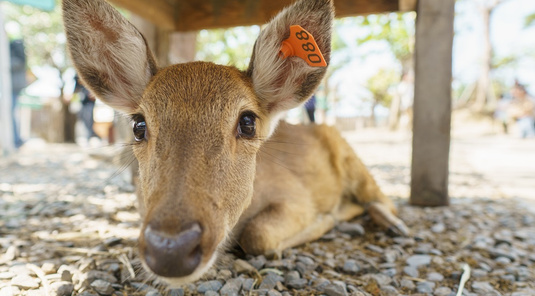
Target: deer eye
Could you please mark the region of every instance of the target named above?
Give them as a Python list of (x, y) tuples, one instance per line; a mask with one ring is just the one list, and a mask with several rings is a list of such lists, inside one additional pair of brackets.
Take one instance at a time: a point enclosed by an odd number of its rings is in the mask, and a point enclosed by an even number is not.
[(146, 133), (147, 129), (145, 120), (143, 117), (139, 117), (134, 120), (133, 128), (134, 138), (136, 142), (140, 142), (146, 139)]
[(247, 112), (243, 114), (242, 114), (239, 121), (237, 130), (239, 138), (240, 137), (252, 138), (255, 136), (256, 128), (256, 117), (253, 113)]

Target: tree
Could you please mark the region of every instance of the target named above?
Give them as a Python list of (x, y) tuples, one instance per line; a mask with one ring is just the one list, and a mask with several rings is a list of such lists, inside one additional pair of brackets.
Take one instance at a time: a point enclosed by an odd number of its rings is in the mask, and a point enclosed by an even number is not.
[[(406, 13), (394, 13), (378, 15), (372, 15), (356, 18), (356, 25), (369, 28), (368, 34), (362, 37), (357, 39), (357, 44), (362, 45), (374, 41), (379, 41), (386, 42), (393, 56), (399, 61), (401, 68), (400, 78), (405, 75), (413, 75), (414, 33), (414, 22), (416, 17), (414, 12)], [(388, 124), (391, 129), (395, 129), (398, 125), (401, 105), (401, 97), (398, 95), (392, 97), (392, 103), (389, 105), (390, 109)]]
[(490, 36), (490, 21), (493, 13), (497, 7), (509, 0), (470, 0), (475, 2), (477, 6), (482, 19), (483, 27), (483, 37), (484, 39), (481, 58), (480, 74), (477, 83), (476, 94), (474, 104), (474, 109), (479, 112), (484, 111), (489, 103), (494, 103), (496, 99), (492, 89), (491, 72), (493, 68), (492, 66), (493, 52)]
[(531, 13), (533, 14), (528, 15), (525, 20), (525, 27), (529, 27), (530, 26), (535, 25), (535, 13)]
[(370, 113), (370, 121), (372, 126), (376, 124), (375, 111), (376, 107), (380, 105), (387, 107), (391, 105), (392, 101), (395, 96), (393, 96), (392, 88), (399, 83), (399, 76), (394, 69), (385, 69), (383, 68), (378, 70), (375, 74), (368, 79), (365, 86), (370, 92), (372, 96), (371, 100)]
[(209, 61), (219, 64), (235, 66), (240, 69), (245, 69), (248, 67), (254, 44), (256, 38), (251, 36), (258, 36), (260, 30), (258, 26), (252, 26), (250, 27), (238, 27), (225, 29), (205, 30), (201, 30), (197, 37), (197, 46), (196, 59), (200, 60)]
[[(66, 43), (61, 12), (61, 4), (59, 0), (56, 0), (56, 6), (54, 10), (50, 12), (46, 12), (29, 6), (22, 6), (6, 3), (4, 12), (7, 25), (17, 28), (20, 33), (16, 36), (10, 36), (13, 38), (23, 38), (28, 58), (28, 66), (31, 68), (37, 66), (49, 65), (57, 70), (61, 80), (63, 73), (69, 68), (69, 64), (67, 60)], [(52, 133), (49, 140), (60, 142), (74, 142), (74, 125), (77, 117), (69, 112), (70, 101), (65, 98), (62, 86), (58, 100), (60, 108), (57, 110), (60, 115), (51, 117), (58, 121), (51, 124), (51, 129)]]

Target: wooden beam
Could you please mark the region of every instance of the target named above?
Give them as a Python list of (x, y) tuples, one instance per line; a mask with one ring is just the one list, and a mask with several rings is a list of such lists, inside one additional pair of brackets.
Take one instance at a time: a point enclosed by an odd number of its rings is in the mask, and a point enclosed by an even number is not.
[[(176, 0), (177, 15), (175, 27), (177, 31), (192, 31), (205, 29), (262, 24), (268, 21), (278, 12), (283, 8), (294, 2), (294, 0), (222, 0), (216, 1), (200, 0), (184, 1)], [(408, 1), (416, 1), (414, 0), (334, 0), (335, 4), (337, 17), (342, 17), (366, 14), (390, 12), (399, 11), (399, 6), (401, 2), (405, 3), (405, 9), (409, 9)]]
[(440, 206), (449, 204), (448, 189), (451, 107), (452, 52), (453, 36), (454, 6), (455, 0), (427, 0), (418, 2), (415, 45), (415, 84), (413, 142), (410, 203), (414, 205), (429, 206)]
[(116, 5), (128, 10), (142, 17), (161, 28), (170, 31), (175, 30), (175, 7), (171, 4), (172, 2), (165, 0), (108, 0)]

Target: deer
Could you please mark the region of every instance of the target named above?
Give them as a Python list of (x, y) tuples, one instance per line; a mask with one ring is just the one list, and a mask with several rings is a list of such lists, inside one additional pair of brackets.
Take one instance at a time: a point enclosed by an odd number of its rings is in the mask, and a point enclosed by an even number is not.
[[(142, 221), (138, 243), (139, 255), (144, 266), (151, 274), (170, 285), (179, 285), (197, 280), (215, 263), (219, 253), (229, 245), (237, 245), (247, 254), (279, 254), (282, 250), (319, 239), (341, 221), (347, 221), (366, 212), (376, 224), (400, 235), (408, 235), (408, 227), (398, 218), (395, 205), (380, 189), (370, 172), (338, 131), (327, 125), (292, 125), (280, 120), (284, 111), (300, 106), (313, 94), (324, 76), (330, 59), (330, 47), (334, 8), (332, 0), (300, 0), (285, 8), (264, 27), (255, 43), (248, 69), (240, 70), (234, 67), (199, 61), (158, 67), (143, 35), (105, 0), (63, 0), (63, 15), (68, 48), (73, 63), (82, 81), (103, 102), (131, 118), (133, 126), (133, 153), (139, 164), (139, 193)], [(313, 53), (306, 55), (298, 47)]]

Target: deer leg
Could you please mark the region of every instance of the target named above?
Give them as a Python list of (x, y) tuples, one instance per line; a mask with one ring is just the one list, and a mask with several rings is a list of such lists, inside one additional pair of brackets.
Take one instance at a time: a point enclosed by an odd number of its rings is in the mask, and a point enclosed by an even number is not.
[(291, 198), (279, 199), (277, 203), (273, 203), (269, 205), (255, 216), (249, 220), (242, 231), (239, 239), (239, 243), (246, 253), (255, 255), (264, 254), (279, 254), (283, 249), (295, 246), (320, 237), (334, 226), (334, 221), (333, 217), (317, 215), (316, 210), (310, 198), (305, 195), (301, 198)]
[(366, 208), (370, 215), (373, 221), (379, 225), (388, 229), (399, 235), (405, 236), (409, 234), (409, 228), (396, 216), (397, 212), (395, 205), (388, 197), (384, 195), (368, 170), (356, 154), (352, 153), (351, 157), (348, 157), (347, 162), (348, 167), (346, 167), (349, 187), (357, 202)]

